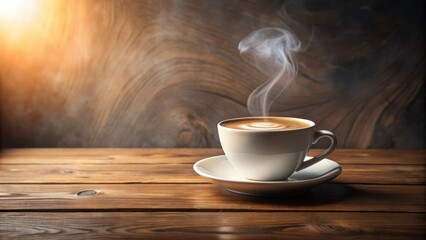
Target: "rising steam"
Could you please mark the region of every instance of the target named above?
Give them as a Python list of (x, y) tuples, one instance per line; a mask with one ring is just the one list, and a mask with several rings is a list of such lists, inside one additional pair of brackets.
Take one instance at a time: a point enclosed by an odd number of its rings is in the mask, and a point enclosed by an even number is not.
[(240, 41), (238, 48), (242, 56), (248, 58), (253, 61), (257, 69), (269, 77), (267, 81), (255, 89), (250, 95), (247, 102), (249, 112), (253, 115), (260, 115), (267, 116), (270, 108), (275, 99), (289, 86), (294, 79), (297, 73), (297, 66), (293, 57), (293, 54), (301, 49), (301, 42), (295, 35), (286, 29), (270, 27), (271, 28), (263, 28), (253, 32)]

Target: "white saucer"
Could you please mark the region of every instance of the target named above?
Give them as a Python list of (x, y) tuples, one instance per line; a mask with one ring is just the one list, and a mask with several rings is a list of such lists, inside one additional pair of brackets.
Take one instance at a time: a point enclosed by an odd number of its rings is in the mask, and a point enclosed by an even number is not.
[(256, 181), (247, 179), (239, 175), (230, 164), (225, 155), (221, 155), (203, 159), (194, 164), (193, 169), (201, 176), (211, 179), (214, 183), (223, 187), (232, 192), (241, 194), (252, 195), (280, 194), (300, 192), (314, 186), (331, 180), (340, 175), (342, 168), (338, 163), (329, 159), (325, 159), (307, 168), (293, 174), (286, 180), (282, 181)]

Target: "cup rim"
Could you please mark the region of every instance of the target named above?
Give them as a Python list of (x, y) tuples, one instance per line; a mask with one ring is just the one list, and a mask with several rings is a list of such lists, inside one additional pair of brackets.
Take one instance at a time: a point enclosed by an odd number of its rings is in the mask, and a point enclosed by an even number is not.
[[(218, 128), (226, 129), (226, 130), (239, 132), (256, 133), (265, 132), (263, 133), (274, 132), (287, 132), (298, 131), (312, 128), (316, 126), (315, 122), (312, 121), (307, 119), (293, 117), (273, 116), (252, 116), (248, 117), (240, 117), (227, 119), (220, 121), (217, 125)], [(227, 127), (223, 126), (222, 124), (226, 122), (245, 119), (261, 119), (264, 118), (273, 118), (288, 119), (300, 121), (310, 124), (310, 126), (294, 129), (271, 129), (265, 130), (245, 129), (239, 129)]]

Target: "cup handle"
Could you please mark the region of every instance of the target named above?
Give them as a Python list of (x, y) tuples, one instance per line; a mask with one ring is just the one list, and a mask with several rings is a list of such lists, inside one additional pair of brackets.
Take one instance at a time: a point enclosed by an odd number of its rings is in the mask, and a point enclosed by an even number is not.
[(331, 153), (334, 151), (337, 145), (337, 139), (334, 133), (331, 132), (326, 130), (317, 130), (314, 135), (313, 144), (317, 143), (318, 140), (324, 137), (330, 138), (331, 142), (331, 143), (329, 147), (320, 154), (308, 160), (302, 162), (302, 163), (296, 171), (299, 171), (304, 169), (312, 165), (317, 163), (325, 158)]

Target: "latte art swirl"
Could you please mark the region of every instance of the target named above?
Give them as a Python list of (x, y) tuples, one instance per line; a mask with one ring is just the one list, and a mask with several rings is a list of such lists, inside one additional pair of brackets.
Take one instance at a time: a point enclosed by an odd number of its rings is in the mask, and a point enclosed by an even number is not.
[(249, 130), (260, 131), (279, 131), (283, 130), (284, 131), (297, 129), (304, 128), (311, 126), (311, 123), (304, 121), (296, 119), (289, 118), (271, 117), (265, 117), (263, 118), (245, 118), (232, 120), (222, 123), (222, 126), (229, 128), (244, 130), (251, 131)]
[(258, 130), (275, 129), (286, 129), (289, 127), (287, 126), (279, 123), (269, 122), (253, 122), (251, 123), (246, 124), (242, 124), (239, 126), (243, 129), (254, 130)]

